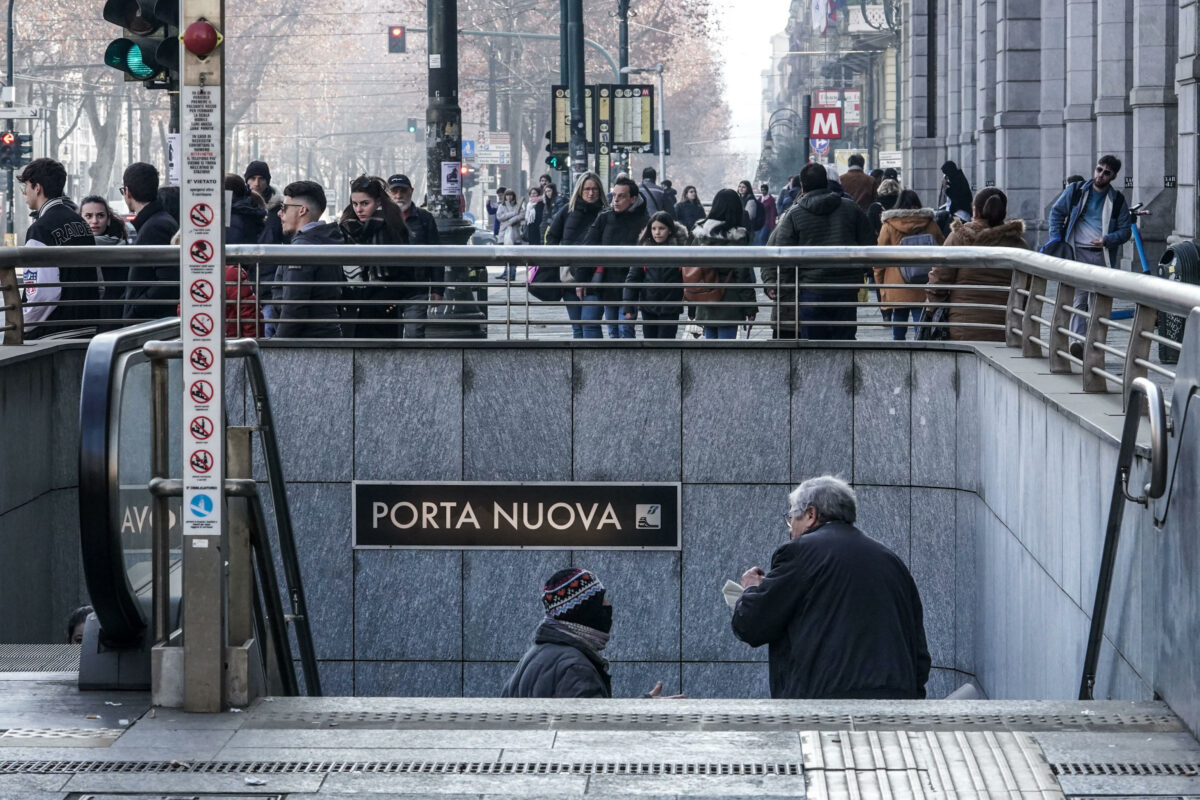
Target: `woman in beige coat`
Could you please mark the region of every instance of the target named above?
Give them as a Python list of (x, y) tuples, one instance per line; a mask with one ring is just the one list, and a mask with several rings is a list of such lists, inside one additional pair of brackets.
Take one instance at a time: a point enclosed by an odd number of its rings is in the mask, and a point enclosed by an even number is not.
[[(876, 243), (881, 246), (894, 246), (903, 244), (907, 237), (929, 234), (933, 241), (924, 243), (942, 245), (944, 238), (934, 218), (934, 209), (923, 208), (916, 191), (904, 190), (900, 194), (893, 209), (883, 212), (881, 216), (882, 226)], [(921, 315), (921, 305), (925, 300), (925, 286), (915, 286), (911, 288), (880, 288), (879, 292), (883, 310), (891, 311), (892, 333), (893, 340), (902, 341), (906, 338), (907, 321), (917, 322)], [(876, 284), (901, 284), (906, 283), (899, 265), (873, 269)]]
[[(1002, 268), (962, 268), (936, 267), (931, 270), (927, 292), (928, 299), (935, 303), (954, 303), (989, 304), (1001, 307), (993, 309), (949, 307), (948, 312), (950, 339), (957, 341), (1004, 341), (1005, 306), (1011, 281), (1011, 270)], [(965, 223), (956, 220), (944, 246), (1005, 247), (1029, 248), (1024, 236), (1024, 223), (1019, 219), (1007, 220), (1007, 197), (1001, 190), (990, 186), (977, 193), (973, 201), (973, 220)], [(964, 323), (988, 323), (1002, 326), (998, 329), (956, 327)], [(957, 286), (996, 286), (996, 290), (955, 287)]]

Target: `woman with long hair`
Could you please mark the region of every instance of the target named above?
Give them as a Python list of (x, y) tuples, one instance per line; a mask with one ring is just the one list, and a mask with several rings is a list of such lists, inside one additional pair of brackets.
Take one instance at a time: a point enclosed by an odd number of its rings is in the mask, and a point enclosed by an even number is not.
[[(678, 328), (677, 321), (682, 311), (683, 287), (680, 267), (675, 266), (656, 266), (633, 266), (629, 268), (622, 299), (623, 303), (658, 303), (654, 305), (631, 306), (623, 311), (625, 320), (635, 320), (639, 308), (644, 322), (642, 330), (644, 339), (676, 339)], [(688, 230), (667, 212), (661, 211), (651, 215), (649, 223), (638, 239), (638, 246), (687, 246), (690, 238)], [(642, 283), (655, 284), (671, 284), (671, 286), (648, 286), (643, 288)]]
[[(883, 212), (881, 216), (881, 229), (877, 237), (877, 244), (881, 246), (892, 246), (915, 243), (903, 241), (908, 237), (928, 235), (933, 239), (916, 240), (917, 243), (942, 245), (944, 238), (935, 220), (935, 211), (930, 208), (924, 208), (916, 191), (906, 189), (899, 193), (894, 209)], [(921, 316), (921, 304), (925, 299), (924, 287), (913, 288), (879, 288), (879, 294), (883, 309), (890, 313), (886, 317), (892, 324), (892, 340), (903, 341), (906, 337), (907, 327), (904, 323), (911, 319), (915, 323)], [(906, 283), (900, 266), (875, 267), (873, 276), (875, 283), (893, 285)]]
[[(548, 228), (545, 239), (546, 245), (579, 245), (583, 243), (592, 224), (600, 213), (608, 206), (601, 178), (595, 172), (585, 172), (577, 181), (567, 207), (555, 216)], [(581, 297), (574, 288), (564, 288), (563, 294), (568, 316), (572, 323), (572, 338), (583, 338), (583, 330), (580, 324), (582, 309), (580, 303)], [(563, 279), (578, 283), (579, 279), (574, 269), (564, 271)]]
[[(703, 327), (705, 339), (735, 339), (737, 332), (737, 324), (748, 319), (753, 321), (758, 313), (753, 271), (749, 267), (716, 267), (716, 282), (729, 284), (719, 301), (696, 305), (696, 320)], [(703, 246), (748, 246), (748, 232), (743, 225), (746, 213), (744, 200), (733, 189), (720, 189), (714, 197), (708, 215), (693, 228), (692, 235), (696, 244)]]
[[(124, 220), (115, 213), (105, 198), (99, 195), (89, 195), (83, 199), (80, 205), (80, 214), (93, 234), (96, 245), (109, 246), (120, 246), (129, 244), (129, 237)], [(100, 283), (98, 295), (101, 300), (96, 316), (101, 319), (110, 320), (121, 319), (125, 287), (115, 284), (128, 280), (128, 266), (106, 266), (97, 268), (97, 277)]]
[[(349, 265), (343, 268), (348, 285), (344, 291), (356, 304), (342, 309), (343, 336), (357, 338), (400, 338), (421, 323), (408, 323), (402, 328), (398, 323), (384, 321), (405, 318), (409, 307), (401, 301), (421, 294), (419, 287), (384, 286), (380, 284), (408, 280), (410, 275), (404, 270), (383, 265), (364, 267)], [(401, 210), (388, 193), (386, 184), (380, 177), (361, 175), (350, 184), (350, 201), (342, 212), (338, 223), (349, 243), (368, 245), (395, 245), (409, 243), (409, 233)], [(347, 319), (355, 319), (357, 323), (347, 323)]]
[(683, 225), (689, 232), (705, 215), (705, 210), (698, 197), (698, 193), (695, 186), (689, 185), (684, 187), (682, 199), (676, 203), (675, 210), (676, 221)]
[[(941, 304), (989, 304), (1000, 308), (973, 308), (951, 307), (947, 309), (950, 339), (957, 341), (1004, 341), (1005, 308), (1011, 277), (1011, 270), (998, 268), (956, 268), (939, 266), (931, 269), (926, 293), (929, 301)], [(1029, 248), (1024, 236), (1025, 226), (1021, 219), (1007, 219), (1007, 197), (999, 188), (989, 187), (977, 192), (972, 203), (972, 220), (968, 222), (955, 221), (943, 245), (949, 247), (1006, 247)], [(997, 325), (998, 329), (959, 327), (965, 323), (987, 323)], [(977, 286), (996, 286), (996, 290), (972, 288)]]

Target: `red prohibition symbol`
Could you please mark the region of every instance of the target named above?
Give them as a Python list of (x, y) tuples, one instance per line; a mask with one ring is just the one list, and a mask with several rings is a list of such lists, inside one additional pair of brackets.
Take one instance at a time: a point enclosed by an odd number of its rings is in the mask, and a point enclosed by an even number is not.
[(193, 350), (189, 356), (189, 360), (192, 366), (198, 370), (209, 370), (213, 364), (213, 356), (212, 351), (205, 347), (198, 347)]
[(211, 383), (205, 380), (197, 380), (191, 384), (190, 391), (190, 396), (193, 401), (199, 404), (204, 404), (208, 403), (212, 400), (214, 392)]
[(213, 456), (206, 450), (201, 449), (195, 451), (191, 456), (189, 460), (190, 465), (193, 470), (199, 473), (207, 473), (213, 468)]
[(209, 314), (203, 313), (199, 313), (192, 316), (189, 325), (191, 332), (197, 336), (208, 336), (213, 332), (214, 326), (213, 319)]
[(211, 225), (214, 218), (214, 214), (212, 209), (207, 203), (199, 203), (191, 208), (189, 216), (191, 223), (198, 227), (207, 227)]
[(215, 254), (215, 250), (208, 240), (200, 239), (192, 243), (189, 251), (194, 262), (203, 264), (210, 262)]
[(204, 278), (193, 282), (189, 289), (189, 293), (192, 299), (197, 302), (209, 302), (213, 297), (214, 292), (212, 283)]
[(205, 416), (198, 416), (191, 421), (189, 428), (192, 435), (196, 438), (202, 440), (206, 440), (211, 436), (214, 431), (212, 420)]

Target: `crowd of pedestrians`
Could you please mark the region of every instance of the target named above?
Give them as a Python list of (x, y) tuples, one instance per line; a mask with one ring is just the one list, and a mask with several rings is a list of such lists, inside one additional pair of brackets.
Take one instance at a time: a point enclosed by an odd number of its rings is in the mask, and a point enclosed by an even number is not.
[[(1022, 220), (1009, 218), (1005, 193), (993, 186), (973, 195), (967, 176), (953, 161), (945, 161), (939, 203), (929, 206), (891, 170), (867, 170), (864, 158), (854, 154), (841, 174), (833, 165), (809, 163), (774, 196), (768, 184), (744, 180), (715, 192), (706, 206), (695, 185), (678, 192), (651, 167), (643, 169), (640, 183), (622, 173), (607, 187), (595, 172), (582, 174), (566, 197), (547, 173), (525, 193), (502, 186), (486, 205), (500, 245), (798, 247), (925, 246), (1028, 246)], [(752, 266), (686, 267), (547, 266), (537, 271), (546, 283), (536, 295), (564, 306), (574, 338), (672, 338), (685, 334), (720, 340), (747, 336), (765, 307), (772, 337), (824, 340), (855, 339), (862, 300), (872, 297), (895, 340), (928, 332), (933, 322), (949, 324), (949, 339), (1000, 340), (1009, 273), (995, 268), (915, 268), (902, 263), (872, 270), (836, 257), (822, 264)], [(233, 270), (229, 301), (235, 329), (263, 337), (424, 339), (430, 307), (444, 299), (444, 267), (368, 265)], [(403, 174), (357, 177), (348, 188), (350, 200), (342, 210), (328, 209), (324, 186), (298, 180), (277, 191), (267, 162), (253, 160), (241, 175), (226, 175), (225, 188), (231, 199), (225, 239), (230, 244), (432, 245), (440, 242), (435, 219), (413, 201), (413, 183)], [(155, 166), (138, 162), (125, 168), (119, 189), (129, 215), (123, 219), (104, 197), (93, 194), (76, 206), (64, 193), (66, 170), (51, 158), (30, 163), (18, 177), (33, 218), (26, 245), (161, 245), (178, 241), (178, 189), (162, 186)], [(178, 313), (178, 265), (147, 267), (132, 259), (129, 267), (80, 268), (69, 265), (28, 267), (22, 276), (25, 334), (30, 339), (78, 326), (98, 329)], [(1072, 180), (1050, 210), (1050, 252), (1085, 263), (1114, 267), (1132, 226), (1128, 203), (1112, 184), (1122, 165), (1114, 156), (1103, 156), (1092, 180)], [(1073, 314), (1072, 331), (1082, 336), (1087, 320)], [(1080, 291), (1074, 305), (1086, 311), (1091, 298)], [(518, 279), (512, 263), (499, 278)], [(242, 308), (257, 309), (244, 327)]]

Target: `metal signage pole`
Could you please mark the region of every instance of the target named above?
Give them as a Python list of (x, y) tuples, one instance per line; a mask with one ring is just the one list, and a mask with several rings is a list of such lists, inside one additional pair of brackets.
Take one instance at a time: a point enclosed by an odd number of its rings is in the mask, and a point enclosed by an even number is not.
[(222, 711), (224, 696), (225, 613), (223, 552), (225, 419), (223, 406), (224, 348), (224, 272), (223, 39), (223, 0), (181, 0), (180, 19), (181, 72), (180, 107), (182, 136), (180, 258), (183, 365), (182, 419), (183, 483), (183, 581), (184, 709), (196, 712)]

